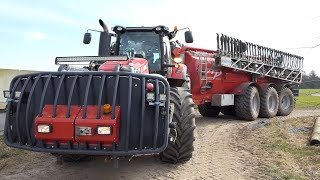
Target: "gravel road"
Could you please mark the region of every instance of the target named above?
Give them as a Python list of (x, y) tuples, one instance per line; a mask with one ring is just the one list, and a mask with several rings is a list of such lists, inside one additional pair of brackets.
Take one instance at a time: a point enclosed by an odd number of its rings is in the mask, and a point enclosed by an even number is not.
[[(188, 162), (180, 164), (171, 164), (161, 163), (156, 155), (134, 157), (130, 162), (126, 159), (120, 160), (118, 169), (113, 168), (111, 163), (104, 162), (104, 158), (100, 157), (89, 162), (73, 163), (65, 163), (61, 165), (56, 164), (56, 159), (47, 154), (37, 153), (36, 157), (28, 163), (23, 163), (14, 169), (8, 169), (0, 170), (0, 176), (4, 179), (85, 179), (178, 179), (270, 179), (265, 173), (265, 167), (259, 165), (255, 160), (251, 154), (242, 148), (245, 141), (241, 134), (241, 129), (246, 126), (250, 126), (256, 122), (240, 121), (228, 116), (221, 116), (217, 119), (205, 118), (197, 114), (196, 123), (197, 127), (196, 132), (195, 151), (192, 159)], [(306, 116), (320, 116), (320, 109), (314, 110), (295, 110), (290, 116), (281, 118), (299, 117)]]

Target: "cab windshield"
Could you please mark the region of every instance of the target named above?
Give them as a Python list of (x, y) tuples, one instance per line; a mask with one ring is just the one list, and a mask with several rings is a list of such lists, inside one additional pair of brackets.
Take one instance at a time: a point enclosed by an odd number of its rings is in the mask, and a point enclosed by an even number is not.
[(150, 72), (154, 72), (159, 70), (161, 69), (160, 40), (160, 36), (154, 32), (125, 32), (119, 36), (119, 41), (118, 39), (119, 45), (119, 55), (124, 55), (133, 56), (139, 58), (144, 58), (148, 61), (149, 67)]

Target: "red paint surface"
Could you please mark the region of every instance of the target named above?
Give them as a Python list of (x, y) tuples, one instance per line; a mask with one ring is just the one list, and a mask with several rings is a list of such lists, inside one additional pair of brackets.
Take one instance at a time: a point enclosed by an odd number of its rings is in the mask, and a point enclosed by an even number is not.
[(169, 73), (168, 78), (177, 79), (184, 79), (183, 72), (184, 69), (187, 69), (183, 67), (187, 66), (184, 64), (179, 64), (174, 67), (168, 68), (168, 71), (171, 71), (171, 73)]
[[(103, 114), (103, 107), (101, 107), (101, 119), (96, 119), (97, 110), (97, 106), (87, 106), (87, 118), (83, 119), (82, 118), (83, 109), (79, 106), (71, 106), (70, 118), (66, 118), (67, 106), (63, 105), (57, 105), (57, 114), (55, 118), (52, 119), (53, 105), (45, 105), (43, 109), (43, 117), (36, 117), (34, 125), (35, 138), (39, 140), (44, 140), (48, 144), (52, 144), (55, 140), (59, 143), (67, 143), (69, 140), (72, 144), (77, 143), (86, 142), (90, 144), (96, 144), (100, 141), (104, 145), (110, 145), (115, 142), (116, 144), (119, 139), (120, 108), (118, 105), (115, 109), (115, 119), (111, 119), (111, 113), (107, 114)], [(93, 129), (93, 135), (89, 136), (75, 136), (75, 126), (90, 127)], [(37, 133), (37, 124), (52, 124), (52, 133)], [(112, 126), (112, 135), (97, 135), (97, 126)]]
[[(75, 121), (75, 126), (84, 127), (91, 127), (93, 131), (93, 135), (89, 136), (76, 136), (75, 139), (78, 143), (86, 142), (90, 144), (97, 144), (95, 143), (100, 142), (104, 145), (110, 145), (114, 142), (117, 143), (119, 139), (119, 134), (120, 112), (120, 108), (118, 105), (115, 109), (115, 119), (111, 119), (111, 113), (105, 114), (102, 113), (100, 119), (96, 119), (97, 110), (97, 106), (87, 106), (87, 117), (83, 120), (82, 117), (83, 110), (82, 108), (78, 116)], [(111, 126), (112, 128), (112, 134), (110, 135), (98, 135), (97, 132), (97, 127), (99, 126)], [(104, 108), (101, 108), (101, 113), (103, 109)]]
[[(34, 125), (35, 137), (37, 139), (52, 141), (56, 140), (60, 143), (65, 143), (68, 141), (74, 142), (74, 120), (78, 114), (81, 108), (80, 106), (71, 106), (70, 117), (71, 118), (66, 118), (67, 108), (67, 106), (62, 105), (58, 105), (57, 108), (57, 115), (54, 119), (53, 117), (52, 119), (53, 105), (45, 105), (43, 109), (43, 116), (41, 117), (37, 117), (36, 116)], [(52, 133), (38, 133), (37, 130), (37, 125), (39, 124), (52, 124)]]
[[(203, 80), (205, 77), (205, 73), (200, 76), (199, 73), (200, 64), (199, 57), (194, 56), (189, 50), (196, 51), (211, 53), (216, 53), (216, 51), (204, 49), (197, 48), (193, 48), (185, 46), (181, 49), (181, 53), (185, 53), (185, 58), (184, 62), (187, 67), (187, 72), (190, 76), (191, 84), (191, 92), (193, 96), (193, 99), (196, 105), (202, 104), (205, 102), (210, 102), (213, 94), (239, 94), (242, 92), (240, 91), (235, 92), (235, 89), (243, 83), (252, 82), (252, 75), (249, 73), (225, 67), (215, 67), (215, 58), (207, 56), (208, 65), (208, 69), (211, 69), (206, 72), (208, 78), (208, 82), (211, 82), (212, 88), (202, 92), (200, 87), (204, 85), (204, 81), (200, 81), (201, 77)], [(283, 83), (282, 81), (266, 77), (261, 77), (257, 79), (257, 85), (265, 83)], [(202, 65), (202, 70), (205, 71), (205, 65)]]
[(129, 63), (133, 63), (133, 66), (135, 70), (140, 73), (144, 73), (148, 74), (149, 72), (148, 65), (148, 61), (146, 59), (142, 58), (134, 58), (134, 60), (128, 59), (130, 60), (124, 61), (107, 61), (100, 66), (99, 69), (99, 70), (104, 71), (114, 71), (115, 66), (118, 64), (122, 65), (127, 68), (129, 69)]

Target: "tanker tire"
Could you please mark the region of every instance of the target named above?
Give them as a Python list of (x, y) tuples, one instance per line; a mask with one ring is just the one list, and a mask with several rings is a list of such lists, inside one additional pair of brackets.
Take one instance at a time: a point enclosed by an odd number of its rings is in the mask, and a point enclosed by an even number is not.
[(259, 114), (260, 104), (260, 102), (259, 93), (256, 87), (252, 86), (249, 86), (245, 91), (245, 93), (241, 95), (236, 96), (235, 99), (235, 106), (236, 116), (242, 119), (250, 121), (256, 120)]
[(219, 115), (221, 108), (220, 106), (210, 106), (212, 105), (208, 102), (205, 103), (200, 105), (198, 105), (198, 109), (200, 113), (203, 117), (217, 117)]
[(195, 123), (195, 117), (194, 104), (192, 99), (192, 95), (184, 88), (171, 88), (170, 93), (170, 103), (174, 104), (173, 122), (176, 122), (176, 132), (174, 129), (170, 129), (170, 137), (176, 137), (174, 141), (169, 141), (166, 149), (162, 152), (159, 155), (161, 161), (171, 163), (177, 163), (187, 161), (191, 159), (194, 148), (193, 143), (195, 139), (194, 132), (196, 126)]
[(275, 88), (271, 87), (268, 87), (266, 91), (260, 96), (260, 110), (259, 117), (267, 118), (271, 118), (276, 116), (278, 109), (279, 103), (279, 99), (278, 94)]
[(225, 115), (231, 116), (235, 116), (236, 114), (235, 110), (235, 106), (234, 105), (232, 106), (225, 106), (221, 107), (221, 113)]
[(279, 94), (279, 106), (278, 110), (277, 115), (282, 116), (286, 116), (290, 114), (293, 111), (294, 107), (294, 97), (293, 93), (289, 88), (285, 87), (283, 88), (282, 88)]

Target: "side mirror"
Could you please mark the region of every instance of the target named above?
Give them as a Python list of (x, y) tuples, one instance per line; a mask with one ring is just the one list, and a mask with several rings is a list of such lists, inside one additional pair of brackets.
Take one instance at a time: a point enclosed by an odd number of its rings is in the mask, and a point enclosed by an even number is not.
[(193, 43), (193, 36), (191, 31), (186, 31), (185, 34), (185, 42), (189, 43)]
[(91, 40), (91, 33), (88, 33), (88, 32), (84, 34), (84, 36), (83, 43), (86, 44), (90, 44)]

